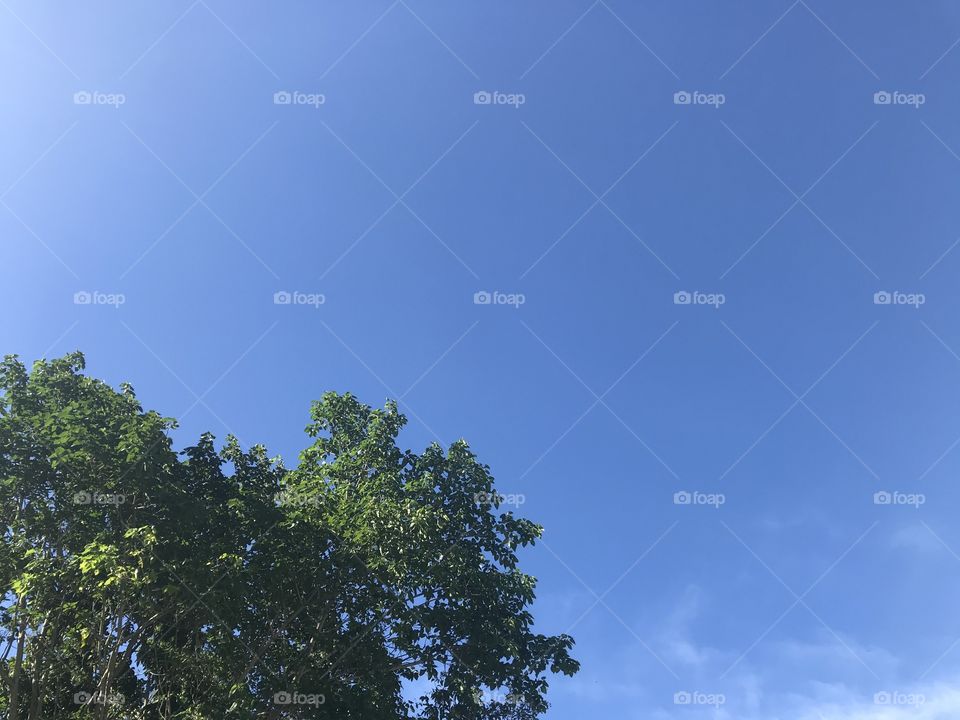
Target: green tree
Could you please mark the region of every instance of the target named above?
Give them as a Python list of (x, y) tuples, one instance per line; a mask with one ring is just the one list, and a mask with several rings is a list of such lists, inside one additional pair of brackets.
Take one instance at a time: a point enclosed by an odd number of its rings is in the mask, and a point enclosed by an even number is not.
[(545, 712), (548, 675), (576, 673), (571, 637), (536, 634), (529, 608), (534, 599), (535, 579), (519, 571), (516, 551), (538, 539), (542, 528), (499, 508), (491, 474), (461, 439), (445, 450), (435, 443), (419, 454), (396, 445), (406, 420), (393, 403), (374, 410), (348, 394), (328, 393), (311, 407), (310, 442), (293, 470), (258, 445), (246, 450), (231, 436), (218, 451), (209, 433), (178, 454), (169, 438), (176, 421), (142, 409), (129, 385), (117, 389), (83, 374), (84, 357), (78, 353), (27, 368), (12, 356), (0, 364), (0, 714), (9, 720), (88, 719), (181, 720), (279, 718), (400, 719), (532, 719)]

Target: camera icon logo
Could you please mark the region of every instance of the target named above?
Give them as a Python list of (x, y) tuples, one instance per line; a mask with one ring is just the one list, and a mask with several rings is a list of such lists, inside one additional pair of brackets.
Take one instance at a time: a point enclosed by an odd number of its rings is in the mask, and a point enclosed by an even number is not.
[(486, 505), (495, 506), (506, 500), (506, 497), (500, 495), (495, 492), (479, 492), (474, 494), (474, 502), (478, 505)]
[(79, 105), (88, 105), (92, 103), (93, 98), (92, 94), (88, 91), (78, 91), (73, 94), (73, 100), (74, 104)]
[(475, 105), (488, 105), (492, 104), (493, 98), (492, 94), (487, 91), (479, 91), (474, 93), (473, 100)]
[(673, 494), (673, 503), (676, 505), (687, 505), (691, 504), (692, 500), (692, 494), (686, 491), (680, 491)]
[(287, 291), (276, 291), (273, 296), (273, 300), (274, 304), (279, 305), (286, 305), (291, 304), (292, 300), (292, 294)]
[(92, 300), (92, 294), (87, 291), (79, 291), (74, 293), (73, 300), (74, 304), (81, 305), (86, 305), (91, 304)]
[(479, 291), (474, 293), (473, 300), (474, 304), (479, 305), (488, 305), (492, 303), (492, 293), (485, 291)]
[(873, 501), (875, 505), (890, 505), (893, 500), (891, 493), (884, 491), (880, 491), (875, 493), (873, 497)]
[(888, 105), (892, 103), (893, 96), (890, 92), (886, 91), (879, 91), (874, 93), (874, 104), (879, 105)]
[(80, 705), (85, 705), (89, 703), (92, 698), (92, 694), (84, 691), (80, 691), (73, 695), (73, 703)]
[(674, 693), (674, 704), (679, 705), (688, 705), (692, 703), (692, 697), (691, 693), (685, 691), (682, 691)]
[(691, 304), (692, 300), (692, 294), (686, 291), (679, 291), (674, 293), (673, 300), (675, 305), (687, 305)]
[(692, 96), (690, 92), (686, 91), (679, 91), (674, 93), (673, 97), (673, 101), (675, 105), (687, 105), (691, 104), (692, 100)]
[(879, 705), (890, 705), (892, 700), (890, 693), (886, 691), (877, 692), (874, 696), (874, 704)]
[(293, 697), (291, 693), (285, 691), (281, 691), (274, 694), (273, 699), (274, 704), (281, 705), (290, 705), (293, 701)]
[(77, 505), (87, 505), (91, 504), (92, 500), (92, 494), (86, 491), (81, 491), (74, 494), (73, 499), (73, 503)]
[(892, 296), (890, 292), (886, 291), (879, 291), (875, 293), (874, 292), (873, 301), (875, 305), (887, 305), (891, 304), (892, 300)]
[(273, 100), (274, 104), (279, 105), (288, 105), (292, 103), (293, 98), (292, 94), (288, 91), (278, 91), (273, 94)]

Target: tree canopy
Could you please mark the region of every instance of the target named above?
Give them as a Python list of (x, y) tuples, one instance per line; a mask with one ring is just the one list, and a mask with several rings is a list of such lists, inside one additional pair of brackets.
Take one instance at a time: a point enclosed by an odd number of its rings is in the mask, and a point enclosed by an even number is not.
[(8, 355), (0, 365), (0, 711), (9, 720), (109, 719), (182, 720), (278, 718), (400, 719), (532, 719), (544, 713), (549, 674), (577, 672), (571, 637), (537, 634), (530, 610), (536, 580), (518, 569), (517, 549), (534, 544), (543, 529), (500, 508), (489, 468), (460, 439), (445, 449), (434, 443), (418, 454), (396, 444), (406, 420), (393, 402), (374, 410), (348, 394), (328, 393), (311, 405), (307, 444), (293, 470), (258, 444), (246, 450), (230, 435), (219, 449), (210, 433), (180, 452), (173, 447), (174, 420), (142, 408), (129, 384), (116, 389), (84, 374), (84, 355), (76, 353), (27, 367)]

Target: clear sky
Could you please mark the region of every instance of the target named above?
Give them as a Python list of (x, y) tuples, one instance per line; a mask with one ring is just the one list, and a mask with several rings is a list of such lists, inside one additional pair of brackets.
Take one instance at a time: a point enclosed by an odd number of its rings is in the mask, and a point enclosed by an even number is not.
[(930, 720), (960, 717), (960, 528), (957, 517), (960, 458), (960, 202), (960, 11), (955, 2), (780, 0), (745, 2), (587, 0), (452, 2), (429, 0), (251, 3), (220, 0), (66, 3), (2, 0), (0, 4), (0, 303), (0, 349), (28, 360), (83, 349), (90, 372), (114, 383), (130, 380), (146, 405), (183, 420), (176, 442), (186, 445), (205, 429), (259, 443), (295, 462), (310, 401), (328, 389), (353, 392), (372, 405), (397, 397), (410, 419), (404, 446), (466, 438), (526, 515), (546, 525), (545, 541), (523, 559), (540, 580), (536, 616), (544, 632), (574, 634), (582, 673), (552, 682), (550, 720), (590, 717), (779, 720)]

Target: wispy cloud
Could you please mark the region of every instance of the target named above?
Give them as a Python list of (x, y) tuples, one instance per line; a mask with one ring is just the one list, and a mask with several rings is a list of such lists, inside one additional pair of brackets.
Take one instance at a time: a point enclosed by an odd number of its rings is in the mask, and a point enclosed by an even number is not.
[[(625, 644), (618, 651), (605, 654), (603, 663), (587, 662), (579, 676), (556, 685), (556, 701), (565, 693), (577, 701), (596, 705), (599, 713), (603, 707), (616, 707), (620, 717), (662, 720), (859, 720), (954, 720), (960, 716), (960, 673), (944, 666), (944, 675), (929, 682), (913, 681), (903, 661), (887, 648), (823, 630), (811, 638), (792, 637), (766, 640), (764, 648), (721, 681), (717, 679), (740, 650), (704, 641), (706, 613), (712, 602), (708, 589), (690, 584), (672, 598), (672, 610), (661, 615), (658, 623), (637, 621), (637, 632), (651, 639), (651, 648), (679, 671), (681, 683), (666, 674), (644, 649)], [(673, 694), (685, 691), (723, 695), (723, 703), (716, 705), (677, 705)], [(879, 682), (852, 658), (851, 652), (864, 659), (885, 681)], [(898, 542), (915, 543), (913, 535), (906, 532)]]

